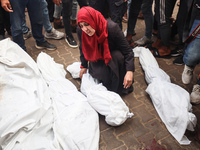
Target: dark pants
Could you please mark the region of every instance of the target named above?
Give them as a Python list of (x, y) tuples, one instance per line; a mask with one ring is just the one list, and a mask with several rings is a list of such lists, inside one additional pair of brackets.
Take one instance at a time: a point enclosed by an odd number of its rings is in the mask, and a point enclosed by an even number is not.
[[(66, 35), (68, 36), (72, 36), (71, 28), (70, 17), (72, 13), (72, 0), (62, 0), (62, 4), (63, 8), (62, 10), (63, 12), (62, 16), (63, 14), (63, 21), (65, 29)], [(87, 0), (77, 0), (79, 4), (80, 8), (84, 6), (87, 6), (88, 5)]]
[(106, 13), (105, 12), (105, 8), (108, 8), (105, 6), (108, 6), (109, 12), (109, 16), (111, 19), (113, 21), (119, 25), (122, 30), (122, 18), (127, 10), (127, 2), (122, 4), (119, 6), (116, 5), (116, 2), (120, 1), (118, 0), (89, 0), (89, 5), (103, 14), (105, 18), (108, 17)]
[(10, 22), (10, 18), (9, 13), (4, 10), (1, 6), (1, 2), (0, 4), (0, 35), (5, 35), (5, 30), (3, 29), (6, 29), (6, 31), (10, 31), (10, 26), (11, 28)]
[(170, 22), (170, 18), (173, 12), (174, 6), (176, 2), (176, 0), (157, 0), (155, 1), (156, 3), (156, 12), (155, 10), (156, 15), (156, 19), (158, 23), (158, 34), (159, 32), (158, 38), (160, 38), (162, 42), (162, 43), (164, 46), (168, 46), (170, 45), (171, 29)]

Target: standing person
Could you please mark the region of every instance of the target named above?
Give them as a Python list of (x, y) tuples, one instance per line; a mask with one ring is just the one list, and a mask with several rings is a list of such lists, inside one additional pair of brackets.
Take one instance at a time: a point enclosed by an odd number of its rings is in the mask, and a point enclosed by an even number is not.
[[(109, 90), (116, 92), (120, 94), (127, 94), (133, 91), (133, 85), (132, 87), (133, 82), (134, 62), (134, 54), (131, 48), (126, 40), (122, 31), (119, 27), (118, 24), (109, 19), (107, 21), (100, 12), (96, 10), (91, 7), (84, 7), (79, 10), (77, 17), (78, 25), (81, 28), (76, 32), (78, 32), (78, 36), (80, 43), (80, 55), (81, 65), (80, 78), (82, 78), (82, 75), (87, 72), (87, 68), (92, 77), (97, 79)], [(89, 62), (89, 68), (88, 65), (88, 60)]]
[(10, 20), (9, 13), (4, 10), (1, 6), (0, 4), (0, 40), (6, 39), (5, 38), (5, 29), (10, 36), (11, 34), (11, 29)]
[(31, 23), (32, 33), (36, 41), (36, 46), (42, 48), (49, 50), (56, 50), (56, 46), (47, 42), (44, 38), (43, 34), (42, 33), (43, 22), (41, 5), (41, 1), (39, 0), (1, 0), (1, 4), (2, 6), (6, 11), (10, 12), (11, 29), (12, 33), (13, 41), (17, 43), (20, 47), (26, 51), (25, 42), (23, 38), (22, 25), (22, 21), (24, 17), (25, 11), (25, 7), (27, 7)]
[[(62, 3), (62, 7), (63, 7), (62, 11), (63, 11), (62, 13), (64, 26), (65, 30), (66, 36), (65, 40), (69, 46), (73, 48), (77, 48), (78, 46), (78, 45), (74, 38), (72, 34), (71, 26), (71, 22), (70, 17), (72, 13), (72, 8), (73, 0), (53, 0), (53, 1), (56, 5), (60, 6), (61, 2)], [(88, 5), (87, 0), (77, 0), (79, 4), (80, 8), (84, 6), (87, 6)]]
[[(194, 3), (189, 2), (187, 3), (191, 3), (190, 6), (191, 6), (190, 9), (188, 16), (186, 23), (184, 26), (183, 39), (184, 40), (186, 39), (185, 43), (187, 43), (188, 44), (183, 57), (183, 60), (185, 64), (184, 69), (182, 75), (182, 82), (185, 84), (189, 84), (191, 81), (193, 77), (193, 72), (196, 66), (196, 65), (200, 63), (200, 19), (200, 0), (194, 0)], [(191, 103), (198, 104), (200, 103), (200, 76), (199, 74), (199, 78), (195, 85), (194, 84), (193, 89), (191, 95), (191, 100), (190, 98)]]
[(126, 37), (132, 47), (134, 45), (132, 39), (132, 37), (135, 33), (135, 27), (140, 10), (142, 10), (142, 13), (144, 17), (146, 29), (145, 27), (145, 35), (140, 39), (136, 41), (135, 40), (135, 44), (140, 45), (145, 45), (151, 43), (152, 43), (151, 36), (152, 38), (153, 21), (153, 15), (152, 8), (153, 0), (132, 0), (129, 13), (128, 26), (127, 32), (127, 36)]
[(157, 57), (166, 58), (171, 56), (170, 42), (171, 34), (171, 24), (170, 19), (173, 12), (174, 7), (176, 2), (176, 0), (155, 0), (155, 6), (156, 6), (155, 10), (156, 20), (158, 24), (158, 37), (157, 41), (152, 44), (153, 45), (148, 45), (148, 47), (152, 52), (155, 57)]
[[(63, 38), (64, 37), (64, 33), (56, 30), (52, 27), (49, 17), (49, 13), (47, 7), (47, 1), (45, 0), (41, 0), (42, 18), (43, 16), (43, 24), (45, 31), (45, 35), (44, 33), (45, 38), (52, 39), (56, 39), (58, 40)], [(23, 36), (25, 40), (32, 36), (30, 29), (26, 26), (26, 22), (24, 17), (24, 20), (22, 24), (23, 28), (22, 31), (23, 29)], [(36, 48), (38, 48), (37, 45)]]
[[(89, 0), (89, 5), (103, 14), (105, 18), (110, 17), (112, 21), (113, 21), (119, 25), (122, 30), (122, 20), (124, 15), (127, 10), (127, 0)], [(109, 12), (109, 16), (107, 16), (107, 12), (105, 12), (105, 10), (108, 11), (104, 8), (108, 5)]]

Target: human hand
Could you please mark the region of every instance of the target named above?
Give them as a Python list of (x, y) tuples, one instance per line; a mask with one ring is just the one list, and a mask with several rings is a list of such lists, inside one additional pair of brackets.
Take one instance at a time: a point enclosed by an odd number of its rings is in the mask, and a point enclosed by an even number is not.
[(132, 85), (133, 81), (133, 71), (127, 71), (127, 72), (124, 78), (124, 82), (123, 83), (125, 89), (126, 87), (126, 89), (130, 87)]
[(83, 73), (84, 75), (87, 71), (87, 68), (82, 68), (79, 74), (79, 76), (82, 80)]
[(1, 0), (1, 4), (2, 8), (4, 8), (5, 11), (9, 12), (13, 12), (11, 5), (9, 1), (10, 0)]
[(53, 0), (53, 1), (57, 6), (61, 6), (59, 5), (63, 2), (60, 0)]
[(124, 2), (127, 2), (129, 0), (124, 0)]

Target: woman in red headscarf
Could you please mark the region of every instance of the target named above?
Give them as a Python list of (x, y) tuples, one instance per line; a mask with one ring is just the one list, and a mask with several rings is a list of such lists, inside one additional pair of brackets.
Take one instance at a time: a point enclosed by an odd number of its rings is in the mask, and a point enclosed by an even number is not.
[[(133, 91), (133, 73), (135, 68), (134, 65), (134, 54), (132, 50), (124, 36), (119, 26), (110, 19), (106, 20), (101, 13), (94, 9), (90, 7), (82, 7), (79, 11), (77, 17), (78, 24), (80, 28), (77, 32), (79, 40), (80, 46), (79, 45), (80, 51), (81, 68), (80, 75), (80, 79), (82, 76), (89, 68), (89, 74), (90, 73), (92, 77), (97, 79), (109, 90), (116, 92), (120, 94), (125, 94), (129, 93)], [(88, 60), (89, 62), (89, 67), (88, 66)]]

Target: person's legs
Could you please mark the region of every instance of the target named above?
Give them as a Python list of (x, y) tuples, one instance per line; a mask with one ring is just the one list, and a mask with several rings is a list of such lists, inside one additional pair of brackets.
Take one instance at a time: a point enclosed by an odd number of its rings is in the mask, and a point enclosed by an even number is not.
[[(5, 38), (4, 35), (5, 37), (4, 23), (4, 18), (3, 13), (4, 9), (0, 6), (0, 40)], [(0, 4), (1, 4), (1, 3), (0, 2)]]
[(45, 31), (49, 33), (50, 31), (51, 33), (52, 28), (49, 18), (49, 13), (47, 8), (47, 4), (46, 0), (41, 0), (41, 7), (42, 11), (43, 23), (45, 30)]
[(124, 15), (127, 10), (127, 2), (125, 2), (122, 4), (118, 6), (116, 3), (118, 1), (114, 0), (108, 0), (109, 7), (111, 20), (118, 24), (121, 29), (122, 29), (122, 19)]
[(152, 35), (153, 23), (153, 15), (152, 8), (153, 0), (144, 0), (141, 7), (145, 22), (145, 28), (146, 26), (145, 32), (145, 36), (150, 39), (151, 39)]
[(73, 0), (72, 9), (72, 15), (70, 16), (71, 22), (72, 32), (75, 33), (76, 32), (77, 22), (76, 23), (77, 17), (77, 12), (78, 2), (75, 0)]
[[(200, 45), (200, 34), (198, 34), (194, 40), (190, 43), (188, 45), (185, 51), (183, 58), (183, 60), (185, 64), (184, 70), (182, 74), (182, 80), (184, 84), (189, 84), (191, 82), (193, 75), (193, 71), (196, 65), (200, 63), (200, 55), (199, 51)], [(195, 20), (191, 29), (190, 33), (195, 29), (200, 22), (200, 20)]]
[(62, 3), (61, 2), (60, 6), (57, 6), (55, 3), (54, 17), (53, 15), (54, 19), (54, 27), (55, 29), (64, 28), (64, 25), (60, 18), (61, 17), (62, 9)]
[(157, 0), (156, 7), (156, 12), (158, 16), (157, 21), (158, 21), (159, 31), (160, 37), (163, 45), (169, 47), (170, 43), (171, 30), (170, 23), (170, 18), (172, 14), (173, 10), (176, 0)]
[(152, 8), (153, 0), (144, 0), (141, 7), (142, 12), (145, 22), (145, 35), (140, 39), (134, 42), (138, 45), (144, 45), (152, 43), (151, 37), (152, 37), (153, 21), (153, 17)]
[(41, 8), (42, 4), (40, 0), (30, 0), (29, 2), (28, 0), (27, 7), (28, 11), (31, 25), (33, 37), (35, 38), (36, 42), (37, 43), (41, 43), (45, 41), (44, 37), (42, 33), (43, 25), (43, 18), (42, 14), (43, 16), (42, 10)]
[(135, 27), (137, 20), (138, 15), (141, 8), (142, 2), (142, 0), (132, 0), (130, 7), (129, 14), (128, 22), (127, 33), (126, 39), (129, 41), (132, 39), (132, 35), (135, 33), (134, 29), (135, 31)]
[(25, 8), (28, 1), (29, 0), (10, 0), (10, 1), (13, 11), (14, 12), (10, 13), (11, 28), (13, 40), (15, 42), (23, 49), (26, 50), (25, 46), (25, 42), (23, 38), (22, 25), (22, 19), (24, 18)]

